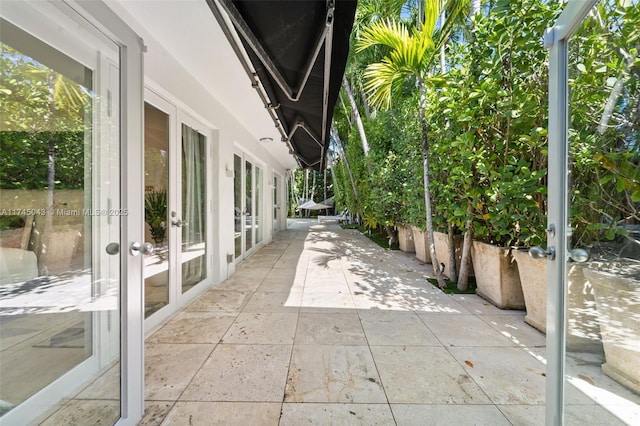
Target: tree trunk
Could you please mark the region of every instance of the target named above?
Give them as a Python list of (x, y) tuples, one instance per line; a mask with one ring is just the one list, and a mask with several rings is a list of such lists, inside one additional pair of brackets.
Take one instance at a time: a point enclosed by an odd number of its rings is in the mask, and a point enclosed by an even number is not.
[(291, 197), (290, 212), (291, 217), (295, 217), (295, 211), (296, 207), (299, 203), (300, 200), (297, 194), (297, 187), (295, 179), (295, 170), (289, 170), (290, 188)]
[(440, 289), (446, 286), (443, 275), (443, 272), (435, 251), (434, 234), (433, 228), (431, 200), (429, 178), (429, 154), (428, 135), (426, 119), (426, 96), (424, 83), (419, 81), (420, 94), (419, 111), (420, 115), (422, 139), (423, 178), (426, 213), (426, 223), (429, 242), (429, 248), (432, 261), (433, 272), (435, 273)]
[(394, 227), (390, 225), (385, 225), (385, 229), (387, 233), (389, 241), (389, 249), (395, 243), (399, 243), (399, 239), (398, 234)]
[(473, 234), (473, 206), (471, 201), (468, 201), (468, 208), (467, 210), (468, 218), (465, 224), (465, 231), (461, 257), (460, 274), (457, 281), (457, 290), (464, 291), (468, 290), (468, 280), (471, 261), (471, 255), (470, 257)]
[(347, 109), (342, 96), (337, 97), (339, 98), (341, 105), (345, 113), (345, 116), (350, 127), (351, 126), (352, 126), (351, 118), (351, 114), (350, 114), (348, 109)]
[(364, 112), (365, 112), (365, 116), (368, 120), (371, 117), (370, 108), (367, 98), (366, 94), (362, 89), (361, 91), (361, 96), (363, 104)]
[(453, 224), (448, 223), (448, 233), (447, 231), (448, 239), (449, 263), (449, 280), (456, 283), (458, 279), (456, 261), (456, 253), (455, 234), (455, 230)]
[(334, 135), (335, 140), (338, 147), (338, 151), (340, 156), (344, 162), (350, 179), (355, 200), (356, 200), (356, 205), (358, 205), (358, 193), (354, 178), (350, 168), (349, 163), (343, 148), (342, 143), (338, 135), (336, 128), (332, 125), (331, 131)]
[[(440, 48), (440, 70), (443, 75), (446, 71), (445, 48), (446, 43), (442, 43), (441, 47)], [(446, 10), (443, 10), (441, 16), (441, 27), (443, 26), (446, 20)]]
[(351, 105), (352, 113), (356, 122), (356, 124), (360, 137), (365, 157), (368, 156), (369, 148), (368, 142), (366, 136), (363, 124), (353, 93), (346, 76), (344, 76), (342, 83)]

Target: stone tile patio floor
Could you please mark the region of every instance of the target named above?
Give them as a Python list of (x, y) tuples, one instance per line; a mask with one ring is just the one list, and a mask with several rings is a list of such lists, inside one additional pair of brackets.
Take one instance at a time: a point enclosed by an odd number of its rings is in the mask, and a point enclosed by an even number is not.
[[(432, 267), (419, 264), (412, 255), (382, 249), (355, 230), (343, 230), (336, 225), (299, 220), (239, 265), (231, 278), (212, 287), (145, 340), (145, 415), (142, 425), (304, 425), (430, 425), (544, 425), (545, 357), (545, 336), (523, 322), (524, 312), (499, 310), (475, 295), (445, 295), (426, 281)], [(624, 424), (579, 391), (570, 388), (568, 418), (571, 424)], [(576, 374), (605, 387), (616, 385), (600, 373), (599, 362), (575, 361)]]

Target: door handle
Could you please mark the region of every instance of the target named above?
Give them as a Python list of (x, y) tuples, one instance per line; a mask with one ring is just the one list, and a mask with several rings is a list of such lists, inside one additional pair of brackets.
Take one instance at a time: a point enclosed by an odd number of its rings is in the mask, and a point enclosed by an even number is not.
[(172, 220), (171, 223), (173, 226), (180, 227), (186, 224), (180, 219), (177, 220)]
[(136, 242), (132, 243), (129, 249), (131, 255), (136, 256), (140, 254), (146, 255), (150, 255), (153, 254), (155, 248), (154, 248), (153, 244), (147, 242), (143, 243)]
[(119, 243), (115, 242), (111, 242), (113, 243), (109, 243), (106, 247), (106, 252), (110, 255), (114, 255), (118, 254), (120, 250), (120, 246)]
[[(555, 251), (555, 247), (549, 247), (547, 251), (538, 246), (534, 246), (529, 249), (529, 254), (531, 258), (537, 259), (541, 259), (546, 257), (551, 260), (555, 259), (556, 252)], [(572, 260), (577, 263), (582, 263), (586, 262), (589, 258), (589, 254), (587, 250), (578, 248), (578, 249), (569, 250), (568, 257)]]
[(578, 263), (582, 263), (586, 262), (589, 258), (589, 254), (587, 250), (579, 248), (571, 250), (569, 250), (569, 258), (571, 258), (574, 262)]
[(547, 258), (551, 260), (555, 260), (556, 251), (555, 247), (551, 246), (546, 250), (539, 246), (535, 246), (530, 248), (528, 252), (530, 257), (537, 259)]

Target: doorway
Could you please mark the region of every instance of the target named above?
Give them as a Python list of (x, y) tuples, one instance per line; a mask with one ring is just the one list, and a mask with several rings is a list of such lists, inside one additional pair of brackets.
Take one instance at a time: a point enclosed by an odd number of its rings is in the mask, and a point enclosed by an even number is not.
[(145, 256), (145, 328), (149, 330), (155, 327), (189, 299), (188, 292), (206, 281), (210, 271), (208, 244), (209, 218), (207, 214), (208, 197), (207, 172), (211, 150), (203, 126), (195, 120), (179, 111), (169, 102), (152, 91), (147, 89), (145, 107), (145, 181), (144, 189), (145, 211), (145, 239), (153, 248), (153, 252)]
[(273, 183), (272, 181), (273, 191), (272, 197), (273, 203), (273, 220), (272, 235), (274, 235), (282, 229), (282, 202), (281, 198), (283, 193), (282, 183), (283, 181), (282, 176), (274, 172), (273, 175)]
[[(130, 106), (127, 99), (120, 99), (122, 78), (121, 49), (113, 40), (90, 24), (87, 18), (63, 4), (13, 2), (3, 5), (0, 20), (0, 43), (4, 91), (1, 105), (0, 152), (2, 174), (0, 200), (3, 209), (0, 218), (0, 297), (2, 302), (0, 344), (0, 422), (8, 424), (29, 424), (45, 413), (59, 409), (72, 413), (82, 405), (72, 398), (79, 390), (95, 396), (81, 409), (100, 411), (104, 423), (113, 423), (129, 414), (135, 418), (141, 409), (122, 400), (122, 388), (134, 396), (136, 383), (126, 381), (121, 371), (136, 354), (135, 344), (123, 351), (121, 343), (121, 324), (127, 324), (129, 311), (121, 306), (127, 294), (120, 271), (136, 269), (120, 242), (129, 237), (122, 231), (130, 213), (127, 195), (121, 191), (122, 170), (126, 169), (121, 138), (127, 128), (120, 120), (120, 109)], [(109, 376), (99, 394), (89, 384), (102, 374)], [(129, 333), (134, 337), (137, 331), (132, 327)]]
[(263, 199), (263, 170), (261, 166), (257, 165), (253, 159), (246, 154), (236, 153), (234, 157), (234, 235), (235, 257), (236, 261), (242, 260), (254, 252), (256, 248), (263, 240), (263, 215), (262, 211)]

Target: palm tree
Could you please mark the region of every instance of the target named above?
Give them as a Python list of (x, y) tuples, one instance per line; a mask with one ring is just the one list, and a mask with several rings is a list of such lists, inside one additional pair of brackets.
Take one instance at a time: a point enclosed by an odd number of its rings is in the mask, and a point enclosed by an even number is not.
[(365, 71), (365, 91), (369, 94), (371, 103), (385, 109), (390, 107), (394, 96), (402, 89), (407, 78), (413, 78), (420, 93), (419, 107), (422, 143), (423, 177), (427, 230), (433, 269), (440, 287), (445, 287), (442, 269), (435, 253), (432, 216), (432, 208), (429, 179), (429, 144), (425, 112), (426, 108), (426, 90), (433, 82), (431, 74), (432, 64), (438, 50), (433, 38), (436, 22), (441, 13), (441, 2), (436, 0), (425, 0), (424, 19), (420, 27), (411, 31), (403, 24), (396, 21), (388, 20), (374, 23), (362, 32), (355, 51), (360, 52), (373, 46), (386, 46), (390, 52), (379, 62), (370, 64)]
[[(359, 134), (363, 149), (364, 155), (367, 156), (369, 151), (369, 146), (358, 104), (357, 105), (354, 89), (360, 93), (362, 77), (362, 70), (370, 63), (377, 61), (382, 55), (378, 52), (374, 52), (372, 48), (367, 55), (351, 55), (348, 63), (346, 72), (342, 82), (342, 86), (348, 98), (354, 120)], [(393, 17), (398, 18), (404, 6), (406, 8), (406, 0), (361, 0), (358, 5), (353, 29), (351, 35), (350, 44), (353, 47), (362, 32), (373, 23)], [(363, 99), (363, 105), (366, 117), (369, 118), (369, 111), (367, 99)]]

